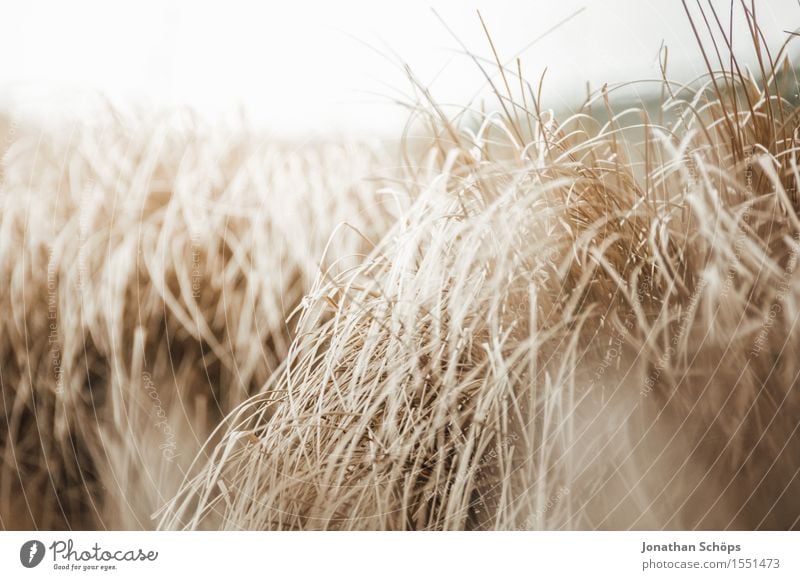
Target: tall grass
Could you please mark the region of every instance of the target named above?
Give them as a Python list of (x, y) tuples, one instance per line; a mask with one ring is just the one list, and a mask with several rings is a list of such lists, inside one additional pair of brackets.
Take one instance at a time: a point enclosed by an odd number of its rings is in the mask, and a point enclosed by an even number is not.
[(796, 528), (800, 524), (798, 346), (800, 221), (797, 195), (798, 83), (786, 45), (772, 51), (761, 42), (754, 4), (740, 5), (754, 49), (751, 69), (730, 52), (732, 30), (713, 7), (686, 11), (708, 73), (686, 86), (669, 81), (667, 52), (663, 53), (663, 78), (641, 84), (658, 89), (658, 104), (617, 107), (623, 87), (603, 87), (562, 120), (542, 103), (540, 85), (526, 81), (521, 61), (505, 65), (490, 42), (494, 62), (475, 57), (498, 101), (494, 111), (466, 109), (451, 116), (412, 74), (426, 146), (408, 142), (396, 156), (379, 144), (275, 143), (245, 130), (216, 133), (181, 115), (134, 120), (109, 117), (109, 123), (68, 133), (18, 135), (4, 155), (0, 236), (0, 298), (2, 406), (0, 512), (3, 527), (293, 529), (455, 529)]
[(496, 113), (469, 111), (451, 120), (430, 100), (423, 113), (436, 139), (405, 183), (408, 207), (366, 260), (332, 279), (320, 278), (308, 296), (285, 367), (225, 421), (226, 432), (209, 461), (160, 515), (165, 528), (286, 529), (789, 528), (798, 526), (798, 371), (798, 253), (797, 82), (784, 46), (773, 55), (761, 43), (753, 6), (743, 5), (759, 64), (752, 72), (728, 54), (729, 32), (712, 8), (689, 18), (709, 68), (707, 76), (683, 87), (668, 81), (665, 68), (657, 119), (644, 106), (615, 112), (613, 91), (605, 86), (569, 117), (559, 122), (540, 102), (538, 88), (521, 81), (519, 64), (486, 75), (500, 102)]
[(214, 131), (182, 112), (122, 119), (110, 112), (99, 123), (65, 132), (19, 127), (4, 158), (0, 266), (4, 282), (0, 289), (2, 374), (0, 506), (4, 528), (152, 528), (151, 513), (171, 497), (194, 456), (224, 415), (260, 388), (285, 357), (294, 331), (286, 316), (297, 306), (321, 267), (336, 270), (370, 247), (369, 236), (378, 236), (390, 214), (373, 192), (382, 182), (369, 179), (388, 167), (379, 147), (365, 143), (331, 142), (284, 143), (246, 130)]

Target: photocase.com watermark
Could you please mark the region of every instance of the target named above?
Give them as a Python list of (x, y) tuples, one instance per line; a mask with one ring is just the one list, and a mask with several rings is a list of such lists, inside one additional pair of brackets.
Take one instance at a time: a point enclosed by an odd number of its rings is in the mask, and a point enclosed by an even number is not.
[(53, 541), (47, 549), (42, 542), (37, 540), (26, 541), (20, 548), (20, 564), (26, 568), (33, 568), (42, 563), (48, 551), (52, 558), (52, 566), (54, 570), (91, 571), (111, 571), (117, 569), (117, 563), (126, 562), (152, 562), (158, 558), (159, 552), (151, 550), (146, 551), (142, 548), (108, 549), (102, 547), (96, 542), (88, 548), (76, 548), (73, 539)]
[(522, 531), (540, 528), (541, 521), (547, 513), (552, 509), (565, 497), (570, 494), (570, 490), (567, 486), (562, 486), (557, 489), (555, 493), (546, 500), (542, 505), (529, 515), (517, 531)]
[(83, 188), (80, 196), (79, 213), (79, 238), (78, 261), (78, 288), (82, 290), (86, 284), (88, 271), (87, 258), (90, 252), (87, 248), (92, 230), (92, 209), (94, 205), (95, 191), (95, 181), (90, 179)]
[(203, 218), (207, 216), (210, 210), (208, 202), (206, 201), (209, 194), (209, 189), (206, 185), (201, 191), (197, 197), (193, 199), (202, 217), (195, 215), (191, 212), (188, 215), (188, 224), (191, 252), (191, 292), (192, 298), (196, 301), (200, 300), (202, 289), (202, 283), (204, 275), (202, 264), (203, 253), (201, 243), (201, 233), (206, 225)]
[(698, 304), (708, 284), (706, 279), (702, 278), (698, 283), (692, 294), (688, 305), (681, 316), (677, 331), (673, 336), (657, 361), (655, 365), (644, 381), (639, 393), (643, 397), (648, 396), (654, 389), (660, 378), (662, 373), (670, 364), (678, 352), (678, 346), (690, 330), (690, 326), (693, 319), (694, 312), (697, 310)]
[(781, 279), (777, 286), (777, 291), (769, 308), (764, 315), (760, 330), (753, 342), (748, 354), (753, 358), (758, 357), (761, 353), (765, 345), (768, 344), (768, 338), (769, 334), (776, 322), (783, 312), (787, 296), (792, 290), (792, 280), (798, 261), (798, 252), (800, 249), (800, 241), (795, 235), (794, 244), (788, 262), (785, 268)]
[(148, 396), (152, 401), (154, 413), (159, 421), (154, 425), (163, 432), (164, 437), (164, 441), (159, 447), (162, 451), (162, 455), (167, 462), (171, 463), (174, 458), (178, 457), (175, 452), (177, 446), (175, 433), (167, 420), (167, 415), (157, 390), (149, 372), (143, 372), (142, 377)]
[[(512, 433), (502, 441), (479, 458), (478, 462), (470, 466), (466, 471), (462, 479), (465, 481), (472, 481), (480, 478), (481, 470), (488, 467), (493, 464), (500, 454), (498, 446), (507, 453), (519, 437), (516, 433)], [(423, 501), (428, 502), (435, 498), (444, 496), (454, 484), (456, 482), (449, 482), (443, 486), (431, 490), (423, 496)], [(469, 504), (474, 509), (483, 507), (483, 500), (481, 499)], [(463, 434), (460, 434), (456, 437), (465, 444), (466, 440)]]
[(33, 568), (39, 565), (42, 561), (46, 552), (44, 544), (37, 540), (30, 540), (23, 544), (20, 550), (20, 561), (23, 566), (27, 568)]
[(49, 252), (47, 270), (47, 309), (48, 331), (48, 343), (50, 346), (50, 355), (54, 376), (56, 380), (56, 395), (63, 395), (63, 386), (62, 353), (59, 339), (58, 310), (57, 275), (56, 268), (57, 262), (54, 256), (54, 250), (51, 246)]

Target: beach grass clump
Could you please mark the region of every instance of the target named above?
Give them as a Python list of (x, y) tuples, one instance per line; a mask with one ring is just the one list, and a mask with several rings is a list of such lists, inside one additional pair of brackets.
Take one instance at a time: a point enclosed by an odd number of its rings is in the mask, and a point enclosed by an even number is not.
[(515, 75), (523, 67), (500, 67), (492, 86), (500, 103), (495, 112), (469, 110), (448, 117), (424, 90), (422, 112), (432, 144), (410, 164), (404, 190), (406, 208), (365, 261), (335, 277), (320, 277), (305, 299), (296, 334), (283, 368), (225, 420), (222, 441), (209, 446), (210, 459), (159, 515), (164, 528), (287, 529), (460, 529), (797, 528), (798, 467), (796, 325), (800, 295), (796, 267), (799, 244), (797, 144), (798, 118), (797, 81), (786, 45), (772, 54), (761, 42), (754, 12), (745, 6), (758, 66), (748, 69), (726, 50), (731, 38), (713, 10), (689, 18), (693, 30), (707, 22), (710, 38), (697, 34), (708, 75), (684, 86), (669, 81), (665, 65), (656, 103), (617, 108), (616, 90), (605, 86), (561, 122), (539, 102), (540, 91)]

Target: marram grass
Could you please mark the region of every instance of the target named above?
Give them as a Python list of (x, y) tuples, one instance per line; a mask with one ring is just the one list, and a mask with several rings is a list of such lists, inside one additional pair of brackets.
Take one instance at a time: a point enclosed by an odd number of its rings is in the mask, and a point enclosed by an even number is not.
[[(228, 140), (151, 121), (132, 131), (115, 122), (71, 139), (18, 140), (9, 148), (4, 163), (0, 264), (9, 282), (2, 290), (3, 461), (0, 506), (4, 526), (212, 529), (791, 529), (800, 526), (798, 348), (800, 220), (797, 194), (798, 84), (785, 46), (771, 53), (760, 43), (752, 10), (744, 9), (753, 31), (757, 65), (748, 69), (725, 51), (728, 41), (723, 25), (699, 54), (709, 65), (708, 75), (684, 87), (661, 79), (659, 106), (615, 108), (615, 92), (605, 87), (563, 121), (542, 107), (537, 90), (518, 77), (522, 67), (500, 68), (496, 84), (498, 111), (447, 117), (423, 89), (419, 111), (431, 138), (429, 147), (406, 147), (398, 162), (375, 146), (320, 143), (293, 149), (238, 134)], [(713, 10), (689, 25), (718, 27)]]
[(321, 267), (337, 270), (369, 248), (368, 235), (379, 235), (389, 214), (373, 191), (381, 183), (370, 179), (372, 170), (386, 165), (378, 148), (353, 142), (281, 143), (242, 131), (221, 137), (199, 126), (193, 118), (179, 113), (137, 120), (108, 117), (106, 124), (55, 135), (11, 127), (17, 136), (4, 157), (0, 265), (5, 282), (0, 289), (2, 372), (0, 510), (4, 527), (152, 528), (151, 513), (170, 498), (203, 443), (225, 414), (260, 388), (285, 357), (294, 331), (285, 314), (296, 308)]

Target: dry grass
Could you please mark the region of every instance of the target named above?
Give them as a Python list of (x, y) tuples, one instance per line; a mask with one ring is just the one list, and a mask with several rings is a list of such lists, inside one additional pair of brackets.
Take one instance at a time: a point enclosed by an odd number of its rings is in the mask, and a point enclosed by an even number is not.
[[(795, 269), (798, 241), (796, 148), (797, 106), (782, 96), (795, 93), (797, 85), (783, 51), (771, 58), (761, 50), (769, 74), (749, 73), (731, 59), (688, 88), (665, 82), (661, 123), (641, 108), (614, 114), (605, 89), (563, 123), (541, 109), (536, 90), (513, 94), (513, 71), (504, 70), (496, 84), (500, 111), (483, 116), (471, 131), (426, 107), (437, 140), (428, 159), (407, 181), (408, 208), (369, 258), (357, 267), (313, 288), (285, 369), (227, 420), (227, 432), (207, 467), (187, 484), (163, 515), (161, 526), (266, 529), (426, 529), (795, 527), (798, 523), (797, 363), (791, 354), (797, 347), (798, 288)], [(608, 123), (596, 122), (596, 109), (607, 110)]]
[(187, 115), (179, 113), (141, 120), (108, 117), (106, 124), (53, 135), (15, 127), (15, 139), (4, 159), (0, 266), (5, 284), (0, 288), (2, 384), (3, 454), (0, 507), (4, 527), (151, 528), (150, 514), (170, 497), (201, 445), (226, 413), (260, 388), (286, 355), (294, 329), (287, 319), (322, 266), (339, 268), (371, 246), (362, 236), (378, 236), (388, 215), (373, 190), (381, 183), (367, 179), (386, 164), (377, 147), (353, 143), (281, 143), (244, 131), (212, 132)]
[[(161, 528), (330, 529), (796, 528), (800, 525), (798, 349), (800, 219), (798, 215), (798, 83), (785, 48), (771, 53), (760, 42), (752, 7), (742, 4), (758, 55), (752, 72), (727, 53), (727, 30), (712, 8), (689, 22), (698, 32), (715, 31), (701, 47), (709, 75), (687, 86), (661, 81), (661, 106), (614, 110), (615, 92), (604, 87), (563, 122), (542, 107), (538, 88), (521, 80), (521, 65), (499, 69), (492, 86), (501, 104), (496, 112), (467, 111), (448, 118), (419, 83), (420, 115), (434, 139), (424, 152), (407, 146), (403, 179), (376, 183), (360, 179), (389, 164), (371, 149), (321, 145), (288, 153), (244, 137), (222, 144), (196, 132), (160, 132), (158, 122), (130, 135), (100, 131), (48, 154), (17, 154), (6, 167), (0, 264), (11, 282), (2, 295), (3, 410), (10, 423), (3, 464), (0, 514), (9, 514), (15, 490), (49, 490), (30, 516), (38, 524), (146, 526), (153, 510)], [(65, 392), (56, 394), (47, 338), (47, 272), (57, 280), (58, 336)], [(180, 469), (161, 457), (164, 434), (153, 427), (152, 391), (159, 393), (176, 435)], [(202, 267), (199, 298), (192, 298), (192, 260), (199, 247)], [(87, 182), (94, 184), (93, 204), (75, 199)], [(91, 519), (73, 520), (91, 501), (101, 501)], [(353, 224), (351, 235), (329, 236), (343, 220)]]

